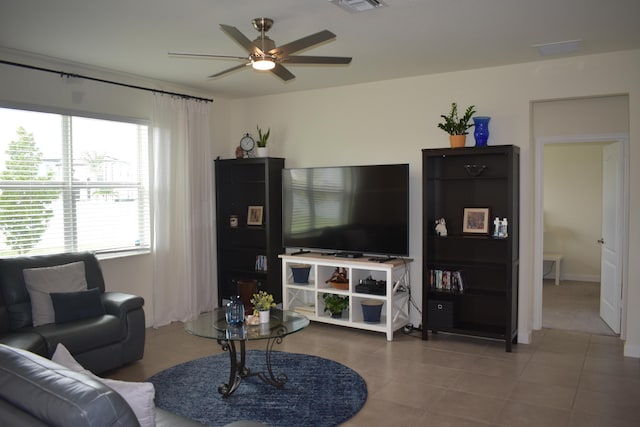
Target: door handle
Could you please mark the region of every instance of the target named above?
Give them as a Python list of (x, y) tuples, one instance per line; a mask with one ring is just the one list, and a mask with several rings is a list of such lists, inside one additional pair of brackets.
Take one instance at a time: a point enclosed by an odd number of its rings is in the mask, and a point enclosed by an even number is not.
[(604, 239), (602, 238), (601, 238), (597, 240), (598, 243), (603, 244), (605, 243)]

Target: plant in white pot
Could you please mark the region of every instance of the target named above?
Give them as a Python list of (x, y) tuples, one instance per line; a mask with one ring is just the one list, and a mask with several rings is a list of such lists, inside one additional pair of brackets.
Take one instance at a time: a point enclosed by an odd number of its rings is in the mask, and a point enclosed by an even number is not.
[(276, 307), (273, 296), (265, 291), (259, 291), (258, 293), (254, 293), (250, 301), (254, 306), (254, 316), (259, 316), (260, 320), (260, 323), (265, 323), (269, 322), (270, 309)]
[(267, 144), (270, 134), (270, 128), (265, 132), (263, 133), (262, 129), (257, 125), (258, 136), (258, 140), (256, 141), (257, 145), (257, 153), (258, 157), (268, 157), (268, 151)]
[(453, 102), (451, 105), (451, 110), (448, 116), (442, 115), (440, 116), (444, 119), (444, 123), (440, 123), (436, 126), (446, 132), (450, 135), (450, 146), (456, 148), (465, 146), (466, 135), (468, 134), (468, 129), (474, 126), (474, 124), (469, 122), (476, 111), (474, 105), (469, 106), (462, 117), (458, 117), (458, 108), (457, 103)]

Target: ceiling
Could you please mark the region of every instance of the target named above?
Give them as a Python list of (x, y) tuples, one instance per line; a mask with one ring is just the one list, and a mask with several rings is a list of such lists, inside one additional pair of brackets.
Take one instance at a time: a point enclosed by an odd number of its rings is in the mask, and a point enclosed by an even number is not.
[[(526, 62), (558, 57), (558, 55), (541, 57), (534, 45), (582, 39), (579, 51), (568, 55), (580, 55), (640, 48), (640, 0), (384, 0), (386, 7), (351, 14), (326, 0), (60, 0), (0, 0), (0, 59), (16, 50), (173, 83), (227, 98), (256, 96), (330, 87), (413, 76)], [(170, 51), (239, 56), (245, 55), (244, 50), (220, 30), (219, 23), (235, 26), (252, 41), (259, 33), (251, 26), (251, 20), (258, 17), (272, 18), (275, 22), (268, 34), (278, 46), (327, 28), (338, 36), (334, 40), (300, 54), (354, 57), (350, 65), (332, 66), (287, 65), (297, 77), (285, 83), (269, 72), (257, 72), (248, 67), (220, 78), (208, 79), (209, 75), (240, 64), (233, 60), (189, 59), (168, 57)]]

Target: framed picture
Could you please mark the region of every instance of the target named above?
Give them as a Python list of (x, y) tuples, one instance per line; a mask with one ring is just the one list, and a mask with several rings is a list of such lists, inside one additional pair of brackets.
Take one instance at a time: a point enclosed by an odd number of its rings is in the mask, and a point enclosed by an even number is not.
[(464, 208), (463, 223), (463, 233), (485, 234), (489, 234), (489, 208)]
[(247, 225), (262, 225), (263, 219), (263, 206), (249, 206), (248, 208)]

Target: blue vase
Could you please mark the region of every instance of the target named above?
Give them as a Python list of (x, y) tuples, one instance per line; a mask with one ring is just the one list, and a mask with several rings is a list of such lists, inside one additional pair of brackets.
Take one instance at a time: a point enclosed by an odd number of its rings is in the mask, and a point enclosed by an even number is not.
[(226, 310), (225, 314), (226, 316), (226, 320), (229, 325), (239, 325), (243, 324), (244, 320), (244, 306), (239, 297), (240, 296), (232, 296), (230, 302), (226, 306)]
[(489, 135), (489, 130), (488, 126), (491, 118), (486, 116), (478, 116), (473, 118), (474, 124), (474, 135), (476, 143), (476, 146), (486, 146), (488, 141)]

